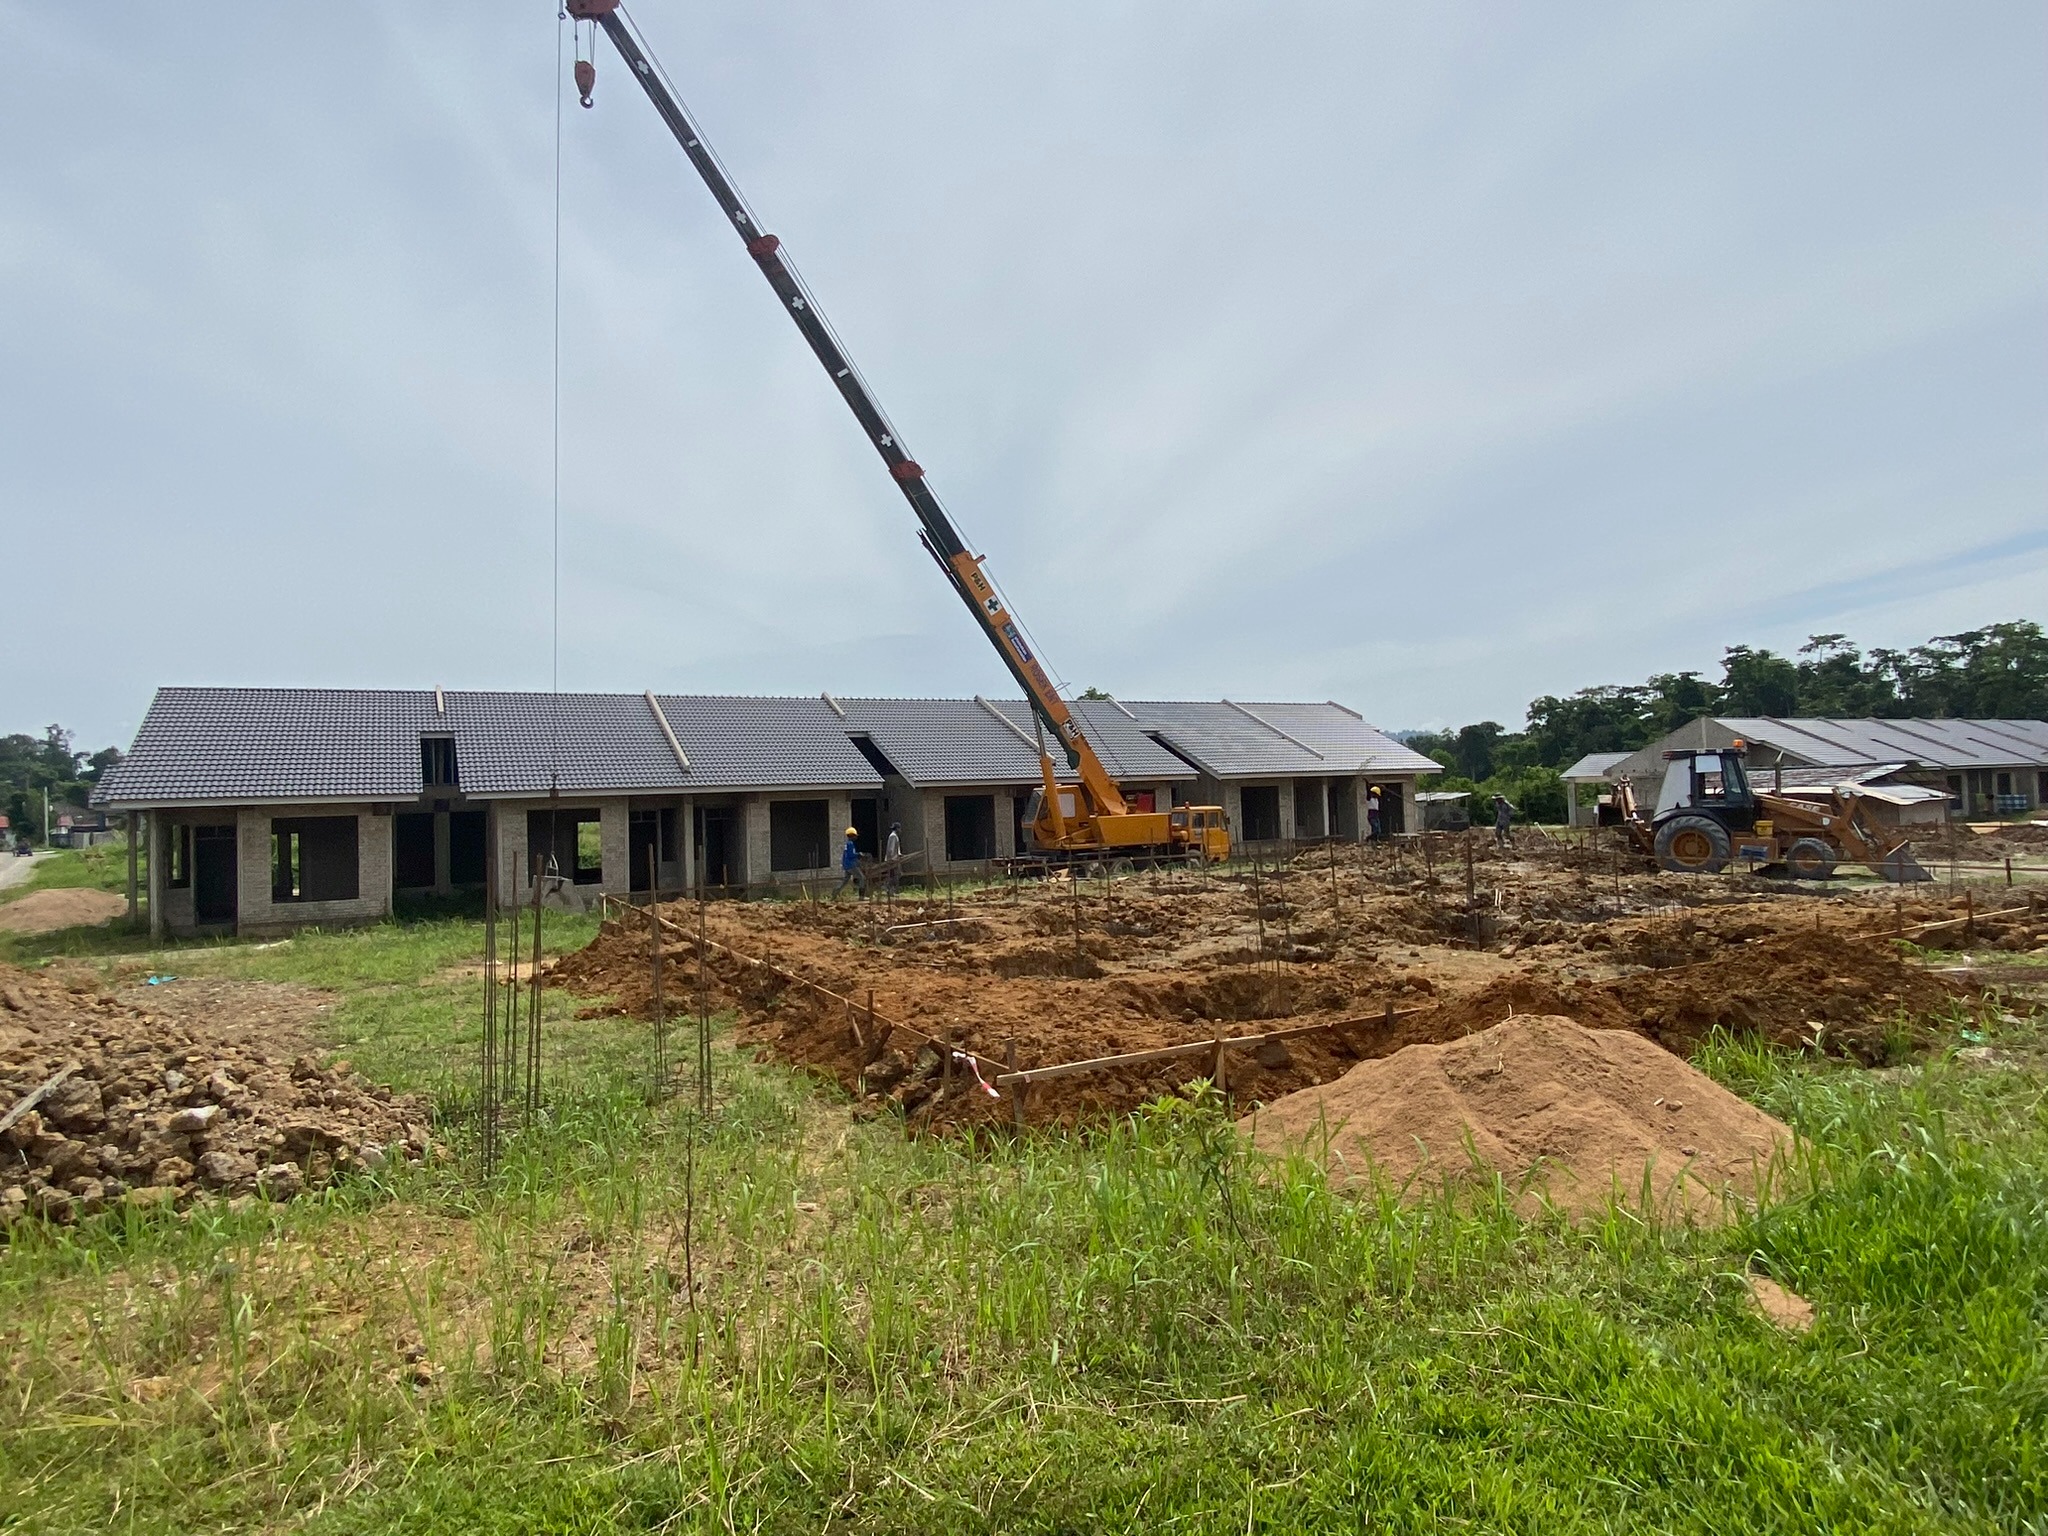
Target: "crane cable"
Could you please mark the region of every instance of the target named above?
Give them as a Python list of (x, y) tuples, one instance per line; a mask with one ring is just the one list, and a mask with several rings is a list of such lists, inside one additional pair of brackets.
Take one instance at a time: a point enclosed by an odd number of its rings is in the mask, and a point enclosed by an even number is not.
[(551, 391), (551, 692), (549, 715), (550, 789), (559, 784), (559, 710), (561, 425), (562, 174), (563, 112), (563, 23), (569, 19), (566, 9), (558, 9), (557, 44), (554, 73), (553, 255), (552, 288)]

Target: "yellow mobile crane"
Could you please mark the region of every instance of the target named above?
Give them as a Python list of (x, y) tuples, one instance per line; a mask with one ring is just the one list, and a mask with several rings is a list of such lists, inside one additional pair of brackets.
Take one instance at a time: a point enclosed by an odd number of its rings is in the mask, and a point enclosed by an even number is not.
[[(777, 237), (762, 230), (617, 0), (566, 0), (566, 12), (578, 27), (579, 47), (573, 70), (582, 106), (591, 107), (595, 62), (581, 54), (581, 22), (604, 32), (728, 218), (784, 307), (844, 398), (918, 519), (921, 541), (965, 603), (1030, 701), (1038, 736), (1042, 785), (1028, 802), (1024, 823), (1036, 851), (1061, 859), (1196, 854), (1211, 860), (1228, 856), (1231, 840), (1221, 807), (1180, 807), (1164, 812), (1132, 812), (1072, 711), (1024, 638), (1020, 625), (984, 570), (984, 560), (963, 541), (916, 461), (847, 356), (809, 291), (787, 261)], [(1061, 787), (1044, 739), (1047, 730), (1059, 742), (1076, 783)]]

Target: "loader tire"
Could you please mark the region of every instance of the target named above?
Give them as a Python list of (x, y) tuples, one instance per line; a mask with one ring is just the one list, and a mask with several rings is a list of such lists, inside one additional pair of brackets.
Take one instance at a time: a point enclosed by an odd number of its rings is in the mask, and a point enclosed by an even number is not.
[(1830, 877), (1836, 866), (1837, 861), (1834, 850), (1822, 839), (1810, 837), (1803, 837), (1793, 842), (1786, 853), (1785, 866), (1792, 878), (1803, 880), (1824, 880)]
[(1677, 817), (1657, 830), (1654, 847), (1659, 867), (1670, 872), (1717, 874), (1727, 869), (1731, 856), (1731, 843), (1726, 829), (1708, 817), (1687, 815)]

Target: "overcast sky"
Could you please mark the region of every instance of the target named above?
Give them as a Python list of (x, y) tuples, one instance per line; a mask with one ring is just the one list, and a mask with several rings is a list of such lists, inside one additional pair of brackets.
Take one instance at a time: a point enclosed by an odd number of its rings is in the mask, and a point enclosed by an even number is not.
[[(1136, 697), (1339, 698), (1388, 728), (1520, 716), (1532, 695), (1715, 663), (1732, 641), (1792, 647), (1817, 630), (1888, 644), (2048, 610), (2048, 6), (2023, 3), (1609, 5), (883, 4), (870, 0), (638, 0), (634, 16), (765, 223), (780, 236), (913, 450), (1066, 682)], [(0, 491), (7, 555), (0, 731), (67, 722), (87, 745), (127, 741), (160, 683), (546, 688), (551, 684), (551, 369), (557, 21), (550, 7), (490, 0), (222, 7), (0, 2)], [(916, 543), (909, 509), (608, 44), (593, 109), (563, 116), (560, 685), (579, 690), (916, 694), (1011, 692), (998, 662)]]

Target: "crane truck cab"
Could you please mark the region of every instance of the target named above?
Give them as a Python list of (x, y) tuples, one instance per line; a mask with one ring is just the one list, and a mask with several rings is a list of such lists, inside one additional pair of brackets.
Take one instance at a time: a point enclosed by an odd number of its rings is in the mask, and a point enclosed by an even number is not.
[(1166, 812), (1087, 813), (1072, 786), (1059, 788), (1057, 816), (1043, 789), (1034, 789), (1026, 803), (1022, 820), (1030, 853), (1054, 858), (1103, 856), (1129, 858), (1198, 856), (1206, 862), (1220, 862), (1229, 858), (1231, 843), (1225, 811), (1217, 806), (1182, 806)]
[(1170, 839), (1177, 847), (1199, 853), (1205, 862), (1221, 862), (1229, 858), (1231, 842), (1225, 813), (1220, 806), (1183, 806), (1168, 813)]

